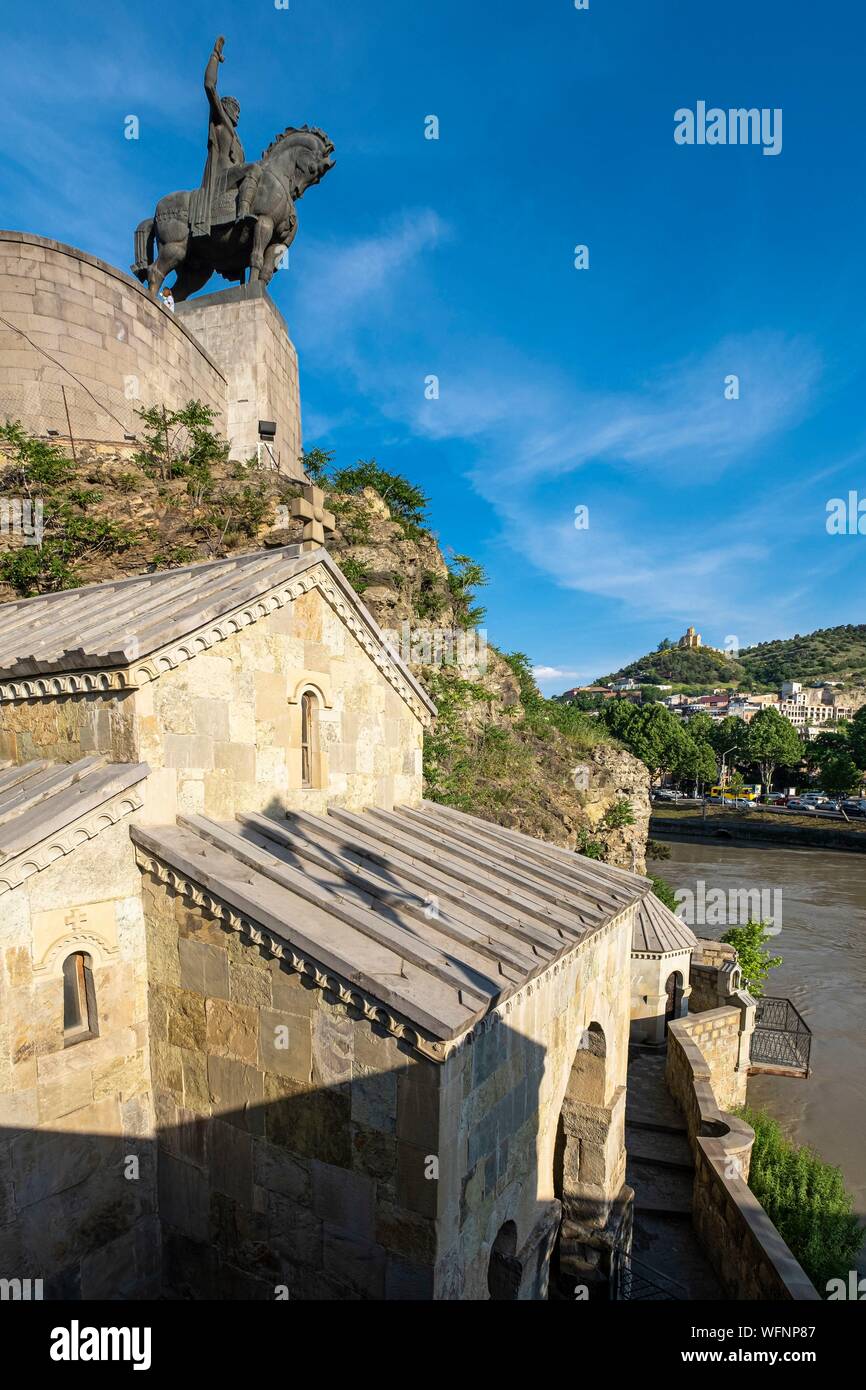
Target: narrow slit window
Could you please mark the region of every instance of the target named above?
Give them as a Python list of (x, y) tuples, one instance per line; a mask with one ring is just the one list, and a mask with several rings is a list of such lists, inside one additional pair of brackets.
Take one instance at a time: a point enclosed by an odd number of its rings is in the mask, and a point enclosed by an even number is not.
[(301, 717), (302, 787), (310, 787), (314, 786), (314, 769), (317, 744), (318, 701), (312, 692), (307, 691), (301, 697)]
[(85, 953), (77, 952), (66, 958), (63, 967), (63, 1020), (64, 1042), (66, 1046), (98, 1035), (96, 1006), (91, 957)]

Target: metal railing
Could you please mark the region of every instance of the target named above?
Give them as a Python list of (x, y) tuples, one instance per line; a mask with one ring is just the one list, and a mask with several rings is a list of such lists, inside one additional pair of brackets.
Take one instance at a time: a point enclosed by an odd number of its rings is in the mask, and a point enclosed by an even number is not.
[(791, 1067), (805, 1072), (809, 1070), (812, 1036), (810, 1028), (789, 999), (762, 997), (756, 1001), (756, 1025), (751, 1039), (750, 1060), (753, 1064)]
[(615, 1293), (615, 1301), (681, 1301), (688, 1296), (682, 1286), (659, 1271), (630, 1255), (621, 1254), (617, 1261), (617, 1273)]

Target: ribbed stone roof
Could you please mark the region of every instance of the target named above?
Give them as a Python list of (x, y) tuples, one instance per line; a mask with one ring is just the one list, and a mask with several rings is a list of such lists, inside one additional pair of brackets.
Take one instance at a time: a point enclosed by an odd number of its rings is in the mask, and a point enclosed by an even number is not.
[[(236, 613), (242, 613), (239, 627), (268, 613), (268, 596), (315, 567), (325, 571), (332, 587), (369, 636), (373, 651), (385, 653), (384, 635), (325, 550), (302, 551), (296, 544), (84, 587), (0, 605), (0, 683), (47, 675), (127, 667)], [(428, 710), (435, 712), (433, 702), (394, 652), (386, 652), (385, 657)]]
[(223, 824), (200, 816), (184, 816), (169, 828), (131, 827), (141, 862), (177, 883), (193, 885), (226, 906), (233, 916), (290, 945), (293, 958), (321, 968), (417, 1025), (435, 1039), (448, 1040), (464, 1032), (502, 1000), (640, 900), (650, 890), (647, 880), (450, 809), (426, 802), (418, 809), (350, 811), (333, 806), (325, 818), (294, 810), (280, 820), (249, 813)]
[(688, 925), (661, 902), (653, 893), (643, 899), (635, 916), (632, 945), (632, 951), (636, 954), (662, 954), (697, 949), (697, 938)]
[[(81, 818), (96, 812), (115, 797), (143, 780), (150, 770), (146, 764), (112, 764), (99, 756), (92, 756), (67, 765), (38, 759), (19, 766), (0, 764), (0, 865), (4, 866), (17, 857), (62, 834), (65, 829)], [(82, 833), (81, 840), (90, 838), (90, 833)], [(65, 852), (58, 845), (58, 853)]]

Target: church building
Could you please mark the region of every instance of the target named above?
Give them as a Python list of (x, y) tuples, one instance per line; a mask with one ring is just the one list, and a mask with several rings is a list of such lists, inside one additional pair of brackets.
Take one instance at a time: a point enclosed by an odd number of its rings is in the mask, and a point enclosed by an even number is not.
[(624, 1122), (633, 939), (649, 880), (423, 800), (422, 739), (436, 709), (324, 549), (290, 546), (5, 604), (0, 609), (0, 1166), (2, 1271), (41, 1281), (49, 1298), (410, 1299), (546, 1298), (554, 1282), (606, 1283), (629, 1246), (632, 1191), (625, 1184)]

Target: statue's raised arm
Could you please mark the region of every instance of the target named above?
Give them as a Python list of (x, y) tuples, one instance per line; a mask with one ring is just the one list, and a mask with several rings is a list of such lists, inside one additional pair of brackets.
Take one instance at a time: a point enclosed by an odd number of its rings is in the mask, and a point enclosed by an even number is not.
[(223, 56), (224, 36), (219, 36), (216, 41), (205, 71), (204, 86), (210, 107), (212, 120), (223, 123), (226, 121), (226, 114), (223, 109), (222, 103), (217, 91), (217, 79), (219, 66), (224, 60)]

